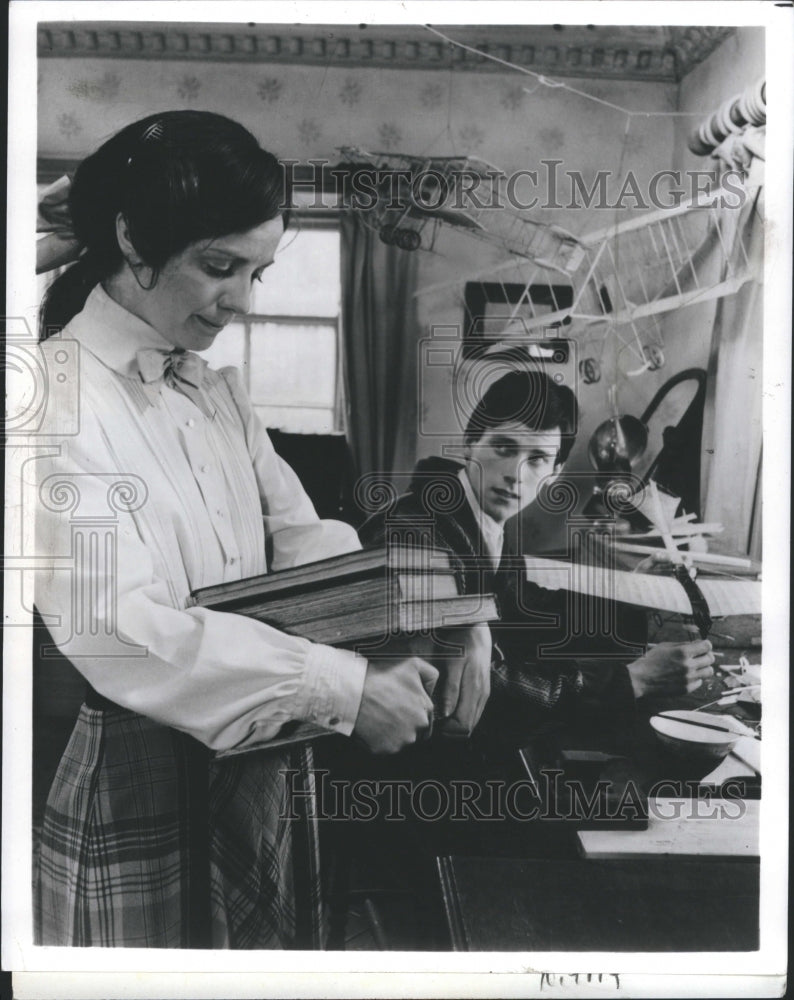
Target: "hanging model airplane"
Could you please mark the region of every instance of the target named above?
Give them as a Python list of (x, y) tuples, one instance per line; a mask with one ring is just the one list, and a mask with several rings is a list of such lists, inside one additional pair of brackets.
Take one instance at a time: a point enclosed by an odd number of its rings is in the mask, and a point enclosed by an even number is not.
[[(543, 330), (575, 322), (575, 329), (587, 339), (616, 337), (630, 356), (628, 376), (656, 370), (666, 363), (660, 336), (646, 332), (658, 315), (735, 293), (748, 280), (759, 277), (759, 264), (751, 259), (732, 218), (741, 213), (720, 207), (735, 201), (736, 189), (703, 193), (674, 207), (636, 214), (607, 228), (577, 237), (557, 225), (536, 222), (509, 208), (504, 191), (505, 172), (477, 157), (415, 156), (401, 153), (369, 152), (358, 147), (340, 147), (353, 177), (367, 178), (357, 193), (355, 179), (349, 207), (385, 242), (407, 250), (434, 249), (440, 226), (450, 225), (505, 251), (508, 259), (480, 275), (468, 275), (467, 281), (483, 281), (496, 290), (494, 303), (509, 304), (502, 334), (505, 340), (520, 340)], [(586, 356), (580, 364), (580, 376), (589, 384), (601, 379), (600, 359)], [(422, 295), (460, 285), (460, 280), (422, 288)], [(755, 192), (749, 188), (744, 196), (750, 200)], [(560, 274), (566, 279), (562, 296)]]
[(352, 196), (350, 206), (368, 228), (377, 232), (383, 241), (409, 251), (434, 248), (439, 227), (447, 225), (464, 230), (471, 235), (503, 249), (512, 255), (535, 262), (551, 270), (569, 272), (577, 270), (583, 258), (583, 250), (574, 236), (560, 227), (530, 220), (507, 208), (502, 187), (506, 178), (503, 171), (481, 159), (469, 156), (454, 157), (422, 156), (382, 152), (369, 152), (358, 147), (343, 146), (339, 149), (351, 171)]
[[(502, 314), (504, 340), (525, 338), (546, 329), (573, 324), (570, 333), (581, 340), (616, 338), (630, 357), (625, 375), (635, 375), (663, 367), (665, 358), (656, 317), (695, 304), (703, 303), (736, 293), (749, 280), (761, 280), (761, 261), (754, 257), (745, 244), (738, 211), (721, 208), (721, 198), (729, 194), (718, 190), (670, 208), (641, 213), (602, 230), (576, 237), (576, 254), (569, 257), (567, 293), (562, 301), (558, 275), (550, 274), (545, 260), (522, 259), (513, 254), (504, 262), (465, 280), (485, 282), (494, 290), (494, 301), (511, 305)], [(600, 381), (601, 371), (598, 357), (583, 357), (579, 372), (586, 384)], [(460, 280), (425, 287), (416, 294), (424, 295), (459, 285)], [(751, 202), (756, 192), (747, 188), (746, 201)]]

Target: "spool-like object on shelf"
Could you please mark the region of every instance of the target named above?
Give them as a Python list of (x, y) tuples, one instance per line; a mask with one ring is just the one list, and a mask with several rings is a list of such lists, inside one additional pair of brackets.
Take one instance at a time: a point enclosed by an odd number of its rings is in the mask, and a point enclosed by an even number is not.
[(732, 133), (738, 133), (751, 126), (757, 127), (766, 124), (766, 96), (765, 81), (761, 79), (740, 94), (723, 103), (714, 113), (698, 125), (688, 138), (688, 148), (698, 156), (708, 155)]

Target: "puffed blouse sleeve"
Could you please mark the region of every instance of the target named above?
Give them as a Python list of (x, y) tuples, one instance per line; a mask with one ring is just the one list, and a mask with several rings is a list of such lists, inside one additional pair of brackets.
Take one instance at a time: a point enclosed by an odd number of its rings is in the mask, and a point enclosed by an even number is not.
[[(308, 642), (243, 616), (178, 605), (167, 572), (142, 538), (129, 507), (135, 507), (129, 497), (117, 497), (112, 534), (81, 530), (94, 512), (107, 510), (109, 484), (106, 470), (115, 467), (110, 441), (99, 414), (82, 413), (79, 433), (62, 439), (36, 465), (36, 538), (43, 565), (36, 573), (35, 601), (58, 647), (98, 692), (125, 708), (189, 734), (213, 749), (223, 750), (273, 738), (287, 721), (305, 720), (349, 736), (355, 723), (363, 689), (366, 661), (350, 652)], [(280, 568), (358, 548), (355, 533), (344, 524), (321, 522), (292, 470), (275, 455), (266, 432), (234, 386), (260, 491), (267, 535), (273, 542), (272, 568)]]

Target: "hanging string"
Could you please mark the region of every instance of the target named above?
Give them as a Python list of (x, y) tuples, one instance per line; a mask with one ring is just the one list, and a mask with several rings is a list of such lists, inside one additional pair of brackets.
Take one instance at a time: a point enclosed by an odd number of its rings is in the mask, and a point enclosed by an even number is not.
[[(610, 108), (631, 117), (702, 117), (710, 112), (696, 111), (689, 112), (677, 111), (638, 111), (626, 108), (607, 100), (588, 93), (559, 80), (551, 78), (461, 42), (457, 41), (430, 25), (425, 24), (424, 28), (454, 46), (470, 52), (480, 57), (500, 64), (510, 69), (532, 77), (537, 80), (538, 84), (553, 89), (562, 89), (583, 98)], [(524, 88), (525, 92), (531, 94), (536, 91), (537, 87), (530, 91)]]
[(451, 126), (452, 112), (452, 95), (453, 91), (452, 80), (452, 69), (450, 68), (447, 90), (446, 101), (446, 123), (419, 152), (420, 156), (427, 155), (429, 150), (433, 148), (438, 139), (445, 135), (449, 138), (454, 153), (457, 157), (457, 147), (453, 131)]

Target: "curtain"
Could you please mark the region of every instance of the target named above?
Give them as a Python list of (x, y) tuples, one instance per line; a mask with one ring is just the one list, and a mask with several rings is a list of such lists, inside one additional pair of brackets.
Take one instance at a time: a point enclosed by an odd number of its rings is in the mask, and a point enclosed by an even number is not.
[(415, 461), (417, 426), (417, 355), (419, 340), (419, 326), (413, 294), (416, 288), (417, 254), (387, 245), (354, 214), (344, 213), (341, 224), (343, 305), (342, 313), (345, 379), (349, 414), (349, 439), (358, 475), (411, 470)]
[[(702, 482), (704, 494), (704, 521), (722, 523), (725, 530), (718, 540), (730, 550), (749, 553), (760, 559), (760, 531), (761, 501), (758, 483), (761, 471), (762, 405), (763, 290), (759, 281), (749, 280), (735, 294), (718, 299), (714, 320), (708, 369), (708, 389), (704, 427)], [(740, 238), (752, 262), (760, 261), (763, 253), (763, 219), (760, 194), (738, 216), (732, 258), (738, 262)]]

